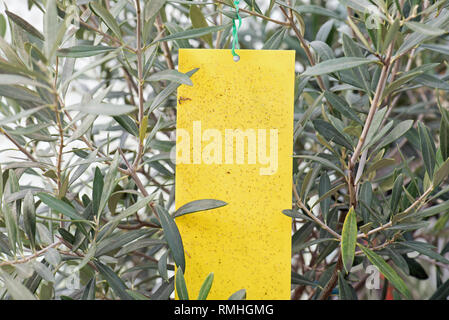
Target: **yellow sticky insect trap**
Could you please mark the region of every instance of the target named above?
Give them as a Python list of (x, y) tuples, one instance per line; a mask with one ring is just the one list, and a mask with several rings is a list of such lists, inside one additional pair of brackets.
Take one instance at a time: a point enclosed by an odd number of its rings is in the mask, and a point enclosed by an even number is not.
[(198, 68), (191, 78), (194, 86), (181, 85), (178, 90), (176, 160), (176, 208), (192, 201), (202, 199), (215, 199), (225, 201), (228, 205), (212, 210), (193, 213), (176, 218), (185, 249), (186, 261), (185, 278), (190, 297), (195, 299), (203, 282), (209, 273), (214, 272), (214, 280), (208, 299), (226, 299), (237, 290), (246, 289), (247, 299), (289, 299), (291, 284), (291, 218), (282, 214), (282, 210), (291, 207), (295, 51), (255, 50), (237, 50), (241, 60), (235, 62), (228, 50), (179, 49), (179, 71), (184, 73)]

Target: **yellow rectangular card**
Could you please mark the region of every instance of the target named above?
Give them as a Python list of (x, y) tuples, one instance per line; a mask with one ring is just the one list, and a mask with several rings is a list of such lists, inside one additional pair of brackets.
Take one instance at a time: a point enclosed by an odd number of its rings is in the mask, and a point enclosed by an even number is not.
[(184, 73), (198, 68), (191, 78), (193, 86), (181, 85), (178, 90), (176, 160), (176, 208), (192, 201), (202, 199), (215, 199), (227, 202), (226, 206), (208, 211), (197, 212), (175, 218), (184, 244), (186, 260), (185, 278), (190, 298), (195, 299), (204, 280), (209, 273), (214, 272), (214, 280), (208, 299), (226, 299), (237, 290), (246, 289), (247, 299), (290, 299), (291, 277), (291, 218), (282, 214), (282, 210), (291, 207), (295, 51), (253, 50), (238, 50), (240, 61), (234, 62), (230, 50), (179, 49), (179, 71)]

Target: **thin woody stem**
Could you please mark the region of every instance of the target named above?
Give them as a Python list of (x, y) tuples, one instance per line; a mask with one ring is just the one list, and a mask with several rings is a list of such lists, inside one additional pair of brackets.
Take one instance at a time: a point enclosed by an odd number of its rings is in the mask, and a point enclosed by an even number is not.
[[(144, 107), (143, 88), (144, 84), (143, 75), (142, 50), (142, 45), (141, 41), (142, 29), (141, 31), (142, 24), (141, 13), (140, 0), (136, 0), (137, 21), (136, 42), (137, 40), (136, 47), (137, 64), (138, 82), (138, 118), (139, 126), (143, 126), (144, 111)], [(132, 167), (134, 172), (138, 168), (143, 152), (143, 143), (142, 139), (139, 139), (139, 143), (138, 150), (135, 160)]]
[(293, 192), (295, 196), (297, 205), (311, 218), (320, 226), (331, 234), (338, 239), (341, 239), (341, 236), (336, 232), (319, 219), (311, 212), (308, 209), (301, 200), (297, 192), (296, 187), (297, 186), (293, 185)]
[[(281, 11), (288, 20), (291, 27), (295, 33), (299, 41), (305, 52), (309, 62), (312, 67), (316, 64), (315, 60), (305, 39), (302, 35), (301, 33), (296, 26), (293, 17), (288, 14), (284, 8), (280, 6)], [(317, 76), (316, 78), (321, 90), (325, 91), (326, 87), (321, 77)]]
[(10, 135), (2, 128), (0, 126), (0, 132), (5, 135), (5, 137), (9, 139), (24, 155), (28, 157), (28, 159), (34, 162), (38, 162), (38, 160), (29, 152), (22, 146)]
[[(148, 197), (149, 195), (142, 182), (138, 176), (136, 172), (132, 167), (126, 158), (126, 157), (123, 152), (119, 147), (118, 150), (122, 157), (125, 163), (128, 168), (127, 174), (133, 179), (141, 193), (142, 193), (144, 197)], [(153, 213), (159, 221), (159, 215), (158, 215), (156, 210), (155, 210), (153, 201), (149, 201), (149, 205)]]
[(96, 27), (91, 25), (91, 24), (85, 22), (80, 19), (80, 24), (86, 28), (90, 29), (95, 32), (106, 38), (121, 47), (122, 46), (128, 50), (132, 52), (135, 52), (135, 50), (127, 45), (125, 45), (118, 39), (104, 32), (103, 32)]
[(49, 250), (49, 249), (54, 248), (58, 246), (63, 243), (60, 241), (58, 241), (46, 247), (41, 250), (34, 253), (34, 254), (19, 260), (9, 261), (7, 261), (0, 263), (0, 267), (18, 264), (23, 264), (28, 262), (40, 256)]
[[(406, 215), (412, 211), (412, 210), (423, 202), (433, 190), (434, 188), (432, 184), (418, 199), (405, 210), (400, 214)], [(393, 221), (391, 221), (387, 223), (366, 233), (360, 234), (357, 235), (357, 238), (364, 238), (393, 226)]]
[(349, 165), (349, 169), (351, 170), (353, 169), (363, 147), (372, 122), (375, 114), (382, 99), (388, 76), (391, 65), (390, 62), (393, 50), (393, 42), (389, 47), (387, 54), (381, 73), (374, 98), (373, 98), (367, 118), (364, 125), (362, 133), (360, 137), (356, 148), (350, 160)]
[[(261, 18), (267, 21), (273, 22), (273, 23), (285, 26), (290, 26), (290, 24), (285, 22), (274, 19), (271, 18), (257, 12), (248, 10), (241, 8), (239, 8), (239, 11), (257, 17)], [(219, 0), (214, 0), (214, 2), (231, 7), (232, 7), (230, 4)]]
[[(173, 61), (171, 55), (170, 50), (167, 43), (165, 41), (161, 43), (161, 48), (168, 67), (170, 69), (175, 69)], [(156, 19), (156, 26), (158, 33), (162, 35), (164, 32), (162, 20), (159, 14)]]
[[(58, 193), (60, 193), (62, 185), (61, 177), (62, 163), (62, 159), (64, 147), (64, 130), (62, 125), (61, 112), (59, 105), (59, 99), (56, 86), (57, 82), (58, 72), (58, 58), (56, 58), (55, 77), (53, 87), (54, 85), (54, 100), (56, 111), (56, 117), (59, 135), (60, 141), (59, 147), (59, 151), (57, 157), (57, 177)], [(61, 224), (62, 226), (62, 221)]]

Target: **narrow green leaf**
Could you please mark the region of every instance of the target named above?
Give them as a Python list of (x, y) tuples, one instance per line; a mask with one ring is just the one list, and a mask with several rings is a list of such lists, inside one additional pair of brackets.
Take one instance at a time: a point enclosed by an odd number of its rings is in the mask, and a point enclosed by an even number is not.
[[(360, 200), (364, 202), (367, 206), (370, 206), (372, 201), (373, 196), (372, 185), (370, 181), (366, 181), (361, 185), (360, 192), (360, 197), (359, 195)], [(361, 207), (361, 211), (364, 224), (369, 223), (370, 218), (370, 214), (368, 209), (363, 205)]]
[(442, 182), (448, 177), (449, 173), (449, 159), (447, 159), (436, 171), (433, 178), (433, 185), (435, 188), (439, 186), (441, 182)]
[(395, 19), (395, 20), (391, 26), (390, 24), (390, 26), (383, 42), (381, 49), (381, 53), (385, 53), (388, 47), (393, 40), (397, 37), (400, 27), (400, 19)]
[(45, 265), (42, 263), (36, 260), (34, 260), (32, 264), (33, 266), (33, 268), (40, 277), (48, 282), (52, 282), (53, 283), (55, 282), (55, 278), (52, 271)]
[[(109, 237), (106, 237), (98, 238), (97, 249), (95, 255), (96, 257), (100, 257), (113, 251), (117, 249), (121, 248), (134, 241), (141, 238), (151, 236), (155, 231), (151, 232), (147, 229), (138, 229), (140, 230), (135, 230), (124, 233), (115, 233)], [(99, 236), (100, 237), (101, 232)]]
[(56, 53), (57, 56), (62, 57), (78, 58), (85, 57), (89, 57), (101, 54), (110, 52), (116, 50), (116, 48), (115, 47), (111, 47), (99, 45), (95, 46), (91, 45), (78, 45), (80, 46), (76, 46), (68, 48), (59, 49)]
[[(168, 98), (168, 97), (172, 95), (180, 85), (179, 83), (174, 82), (172, 83), (171, 83), (155, 97), (153, 101), (149, 101), (144, 105), (145, 109), (146, 112), (149, 107), (149, 109), (147, 113), (150, 114), (157, 108), (163, 104)], [(190, 77), (196, 72), (200, 69), (197, 68), (185, 73)]]
[(323, 288), (318, 284), (318, 282), (313, 281), (304, 276), (292, 271), (291, 274), (291, 282), (293, 285), (310, 286), (314, 288), (317, 287)]
[(144, 141), (147, 133), (148, 123), (148, 115), (145, 115), (141, 121), (141, 122), (139, 125), (139, 140), (142, 145)]
[[(378, 110), (375, 114), (370, 127), (367, 134), (366, 139), (365, 147), (361, 150), (363, 150), (368, 146), (369, 146), (374, 143), (372, 142), (374, 137), (378, 135), (378, 132), (381, 124), (387, 111), (386, 107), (383, 108)], [(382, 136), (380, 138), (384, 136), (382, 134)]]
[(326, 121), (318, 119), (312, 121), (316, 131), (320, 134), (329, 142), (333, 141), (334, 142), (339, 145), (343, 146), (350, 150), (354, 149), (353, 148), (349, 141), (346, 138), (341, 132), (330, 123)]
[(413, 120), (406, 120), (394, 126), (393, 130), (382, 140), (376, 148), (376, 150), (381, 149), (386, 146), (395, 141), (404, 135), (411, 128), (413, 124)]
[(293, 234), (292, 239), (292, 251), (297, 252), (303, 247), (305, 246), (305, 243), (309, 237), (315, 226), (314, 222), (308, 222), (304, 224)]
[(114, 291), (116, 295), (120, 297), (120, 299), (125, 300), (132, 300), (132, 297), (128, 294), (126, 285), (124, 283), (110, 267), (98, 261), (94, 261), (94, 263), (100, 273)]
[(385, 249), (387, 253), (390, 257), (394, 263), (405, 275), (410, 274), (410, 269), (408, 264), (404, 257), (396, 251), (388, 247), (385, 248)]
[(163, 255), (159, 258), (158, 263), (158, 271), (161, 277), (166, 281), (168, 281), (169, 280), (168, 275), (167, 260), (167, 256), (169, 251), (168, 250), (163, 253)]
[(189, 300), (189, 297), (182, 268), (179, 268), (179, 266), (176, 273), (175, 282), (176, 292), (178, 296), (179, 300)]
[(357, 219), (355, 211), (353, 207), (351, 207), (346, 217), (343, 225), (341, 243), (341, 247), (342, 259), (344, 267), (347, 273), (349, 273), (353, 263), (354, 259), (355, 251), (357, 240)]
[(18, 280), (14, 279), (9, 275), (5, 272), (0, 269), (0, 276), (3, 280), (4, 284), (7, 288), (8, 292), (14, 300), (36, 300), (35, 296), (20, 282)]
[(97, 247), (95, 242), (92, 242), (87, 252), (82, 259), (80, 263), (76, 266), (75, 271), (77, 272), (79, 271), (85, 266), (94, 258), (96, 251), (96, 249)]
[(33, 26), (24, 19), (17, 15), (7, 10), (5, 10), (5, 12), (10, 19), (28, 33), (33, 36), (39, 38), (39, 39), (44, 41), (45, 39), (41, 32), (39, 31)]
[(244, 0), (251, 10), (256, 12), (260, 14), (262, 14), (262, 12), (260, 8), (256, 2), (256, 0)]
[(436, 76), (429, 74), (421, 74), (414, 79), (414, 82), (424, 86), (430, 87), (431, 88), (449, 91), (449, 83), (446, 81)]
[(85, 218), (78, 214), (78, 212), (69, 204), (48, 194), (44, 193), (37, 193), (37, 195), (42, 202), (55, 211), (75, 220), (85, 220), (83, 219)]
[(185, 268), (185, 258), (183, 245), (181, 237), (177, 226), (174, 220), (166, 210), (166, 209), (160, 206), (161, 205), (156, 205), (156, 210), (159, 216), (161, 225), (163, 229), (166, 240), (172, 252), (176, 265), (180, 268), (184, 270)]
[(393, 214), (395, 214), (397, 211), (400, 200), (402, 194), (403, 186), (404, 179), (402, 174), (400, 174), (396, 179), (393, 186), (391, 199), (390, 202), (390, 207)]
[[(321, 175), (319, 183), (319, 194), (320, 200), (330, 189), (331, 191), (331, 184), (328, 174), (327, 176), (327, 172), (323, 172)], [(320, 208), (325, 221), (327, 221), (327, 217), (330, 209), (331, 200), (330, 197), (327, 197), (321, 201), (320, 204)]]
[(339, 300), (357, 300), (357, 296), (355, 293), (355, 291), (351, 286), (344, 278), (343, 274), (340, 272), (338, 272), (338, 286)]
[(175, 70), (168, 69), (153, 74), (148, 77), (146, 81), (161, 81), (166, 80), (175, 82), (181, 84), (185, 84), (190, 86), (194, 85), (193, 84), (189, 76), (185, 74)]
[(425, 44), (421, 45), (421, 48), (432, 50), (432, 51), (446, 55), (449, 55), (449, 49), (446, 45), (432, 44)]
[(270, 38), (266, 40), (262, 49), (267, 50), (278, 50), (281, 45), (287, 31), (287, 29), (285, 28), (280, 28), (280, 29), (273, 33), (273, 34)]
[(384, 98), (395, 92), (395, 91), (399, 89), (405, 84), (406, 84), (414, 79), (423, 73), (424, 72), (417, 70), (419, 71), (414, 72), (406, 73), (400, 77), (389, 84), (388, 85), (385, 89), (383, 95)]
[(92, 209), (94, 213), (94, 214), (98, 214), (101, 199), (103, 190), (104, 184), (103, 176), (100, 169), (97, 166), (95, 169), (93, 184), (92, 195)]
[(340, 19), (339, 15), (334, 11), (318, 5), (300, 5), (295, 7), (297, 11), (301, 14), (305, 14), (308, 13), (312, 14), (325, 16), (336, 19)]
[(201, 287), (199, 293), (197, 300), (206, 300), (212, 286), (213, 281), (214, 277), (214, 273), (210, 273), (206, 278)]
[(127, 289), (126, 292), (130, 295), (133, 300), (149, 300), (151, 299), (142, 294), (136, 291), (134, 291)]
[(410, 299), (411, 295), (409, 290), (405, 284), (403, 280), (389, 264), (385, 262), (382, 257), (377, 254), (373, 251), (359, 244), (360, 249), (364, 252), (370, 262), (374, 264), (379, 270), (390, 282), (395, 288), (407, 298)]
[[(185, 31), (182, 27), (177, 24), (169, 22), (165, 22), (164, 25), (171, 35), (172, 34), (176, 34)], [(190, 48), (192, 47), (190, 44), (188, 39), (176, 39), (178, 40), (174, 40), (175, 44), (180, 48)]]
[(144, 238), (135, 241), (121, 248), (117, 254), (115, 254), (115, 257), (120, 257), (129, 253), (131, 253), (143, 248), (148, 248), (163, 245), (167, 244), (166, 243), (165, 241), (161, 239), (149, 238)]
[(36, 215), (35, 211), (34, 198), (31, 192), (29, 190), (24, 199), (23, 204), (23, 219), (25, 231), (26, 235), (27, 235), (33, 250), (35, 249), (36, 231)]
[(44, 16), (44, 34), (45, 40), (44, 51), (45, 55), (50, 62), (53, 54), (53, 50), (57, 41), (58, 34), (54, 31), (57, 30), (59, 25), (58, 22), (56, 0), (46, 0), (46, 8)]
[(423, 242), (415, 241), (407, 241), (405, 242), (398, 242), (398, 245), (411, 249), (420, 253), (421, 254), (425, 255), (442, 263), (447, 264), (449, 265), (449, 260), (443, 257), (443, 256), (431, 249), (433, 246)]
[(228, 299), (229, 300), (246, 300), (246, 289), (240, 289), (231, 295)]
[(6, 34), (7, 26), (6, 20), (4, 16), (1, 13), (0, 15), (0, 37), (3, 38), (4, 38), (5, 34)]
[(144, 16), (145, 20), (148, 21), (154, 17), (161, 9), (166, 2), (166, 0), (148, 0), (150, 1), (145, 1)]
[(98, 212), (94, 212), (97, 216), (99, 218), (103, 212), (117, 183), (116, 179), (118, 170), (119, 160), (119, 154), (118, 150), (115, 154), (111, 164), (107, 173), (104, 179), (104, 183), (103, 190), (101, 197), (100, 204), (99, 202)]
[(97, 118), (97, 115), (91, 114), (87, 114), (83, 119), (80, 126), (77, 127), (70, 137), (65, 143), (67, 143), (67, 144), (80, 138), (90, 129)]
[[(191, 5), (190, 8), (189, 14), (192, 25), (195, 29), (204, 28), (210, 27), (209, 26), (201, 10), (198, 6), (194, 5)], [(210, 47), (213, 47), (212, 39), (212, 35), (211, 34), (207, 34), (201, 37), (204, 41), (208, 43)]]
[(16, 253), (18, 237), (18, 228), (16, 223), (16, 219), (14, 213), (9, 206), (5, 203), (4, 202), (2, 211), (5, 222), (6, 228), (8, 235), (9, 244), (11, 249), (14, 254)]
[(42, 106), (40, 107), (38, 107), (24, 111), (18, 113), (14, 115), (0, 119), (0, 126), (11, 123), (26, 117), (30, 117), (30, 116), (46, 107)]
[(49, 248), (45, 254), (45, 260), (49, 263), (55, 267), (57, 267), (61, 261), (61, 256), (58, 251), (54, 248)]
[(225, 202), (220, 200), (210, 199), (200, 199), (202, 200), (198, 200), (192, 201), (184, 205), (177, 209), (173, 215), (174, 218), (187, 214), (196, 212), (209, 210), (225, 206), (228, 204)]
[(335, 59), (335, 55), (332, 49), (333, 48), (330, 48), (328, 44), (322, 41), (315, 40), (310, 43), (311, 47), (315, 50), (322, 61)]
[(134, 204), (126, 208), (124, 211), (117, 215), (108, 222), (108, 224), (111, 224), (116, 223), (136, 213), (137, 211), (146, 206), (154, 199), (155, 195), (150, 195), (146, 197), (141, 199)]
[(103, 21), (114, 34), (120, 39), (122, 39), (121, 31), (119, 26), (116, 20), (115, 19), (107, 9), (100, 4), (101, 3), (96, 1), (94, 2), (90, 2), (89, 5), (93, 12), (103, 20)]
[(420, 145), (424, 163), (427, 172), (429, 177), (433, 177), (434, 170), (436, 161), (436, 153), (435, 146), (427, 128), (420, 122), (418, 124), (418, 129), (420, 141)]
[(326, 91), (324, 95), (325, 97), (333, 107), (337, 110), (344, 116), (347, 118), (351, 119), (362, 125), (364, 124), (357, 115), (349, 106), (344, 99), (328, 91)]
[(71, 105), (66, 107), (67, 110), (73, 110), (80, 111), (91, 114), (99, 115), (116, 116), (129, 113), (135, 110), (137, 107), (130, 105), (119, 105), (107, 103), (99, 103), (91, 102), (86, 104), (79, 104)]
[[(346, 57), (353, 57), (364, 58), (364, 54), (360, 48), (353, 39), (344, 33), (342, 37), (343, 41), (343, 49)], [(366, 65), (362, 65), (353, 69), (353, 73), (358, 80), (361, 80), (361, 84), (368, 94), (370, 92), (369, 79), (369, 75), (368, 70)]]
[(200, 37), (209, 34), (220, 31), (230, 26), (230, 24), (224, 24), (224, 25), (209, 27), (188, 30), (173, 34), (170, 35), (165, 37), (158, 40), (160, 42), (171, 40), (186, 39), (191, 39)]
[(440, 148), (443, 161), (447, 160), (449, 157), (449, 112), (442, 108), (440, 110), (442, 114), (440, 125), (440, 131), (439, 135), (440, 139)]
[(168, 282), (163, 282), (162, 284), (151, 297), (152, 300), (168, 300), (170, 296), (174, 289), (174, 277), (171, 277)]
[(412, 30), (419, 33), (430, 36), (439, 36), (444, 34), (448, 32), (444, 30), (428, 24), (426, 24), (414, 21), (407, 21), (409, 22), (405, 22), (405, 25)]
[(324, 61), (312, 67), (309, 67), (301, 76), (317, 76), (327, 74), (344, 70), (351, 69), (356, 67), (374, 62), (373, 60), (365, 58), (353, 57), (343, 57)]
[(95, 300), (96, 281), (95, 277), (93, 277), (87, 284), (83, 292), (83, 294), (81, 298), (81, 300)]
[(114, 119), (118, 122), (120, 126), (128, 132), (136, 137), (140, 136), (139, 135), (139, 130), (135, 122), (136, 121), (133, 121), (131, 117), (127, 115), (121, 115), (119, 116), (113, 116)]
[(298, 155), (293, 156), (296, 158), (300, 158), (307, 159), (318, 162), (325, 166), (326, 167), (334, 170), (344, 176), (344, 172), (332, 162), (324, 158), (316, 156)]

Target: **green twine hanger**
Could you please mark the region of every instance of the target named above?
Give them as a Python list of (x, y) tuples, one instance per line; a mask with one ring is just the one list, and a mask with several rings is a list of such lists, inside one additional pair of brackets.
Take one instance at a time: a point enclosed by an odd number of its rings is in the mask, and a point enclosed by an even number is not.
[(233, 56), (233, 60), (237, 63), (240, 59), (240, 56), (235, 52), (235, 48), (240, 49), (239, 45), (238, 36), (238, 31), (242, 23), (242, 20), (239, 14), (239, 0), (234, 0), (234, 4), (236, 11), (236, 15), (238, 19), (239, 23), (237, 27), (236, 23), (236, 19), (233, 19), (233, 34), (232, 49), (231, 51)]

